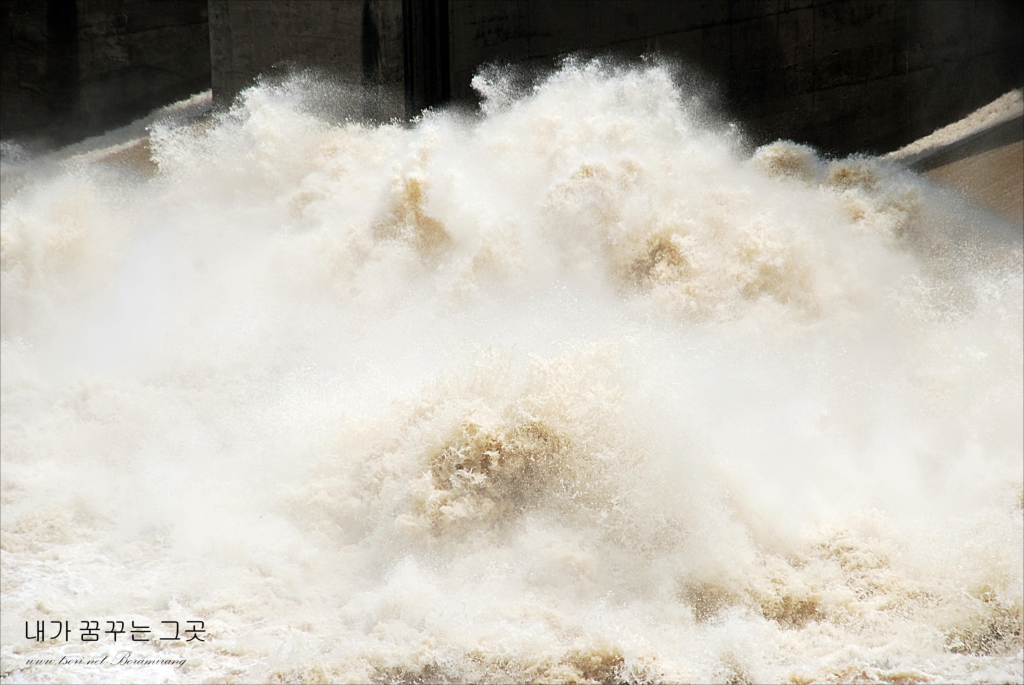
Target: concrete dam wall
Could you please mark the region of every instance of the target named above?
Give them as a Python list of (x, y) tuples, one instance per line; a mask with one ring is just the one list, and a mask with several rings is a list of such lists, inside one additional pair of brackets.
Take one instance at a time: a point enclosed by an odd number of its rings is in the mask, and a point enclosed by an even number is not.
[(833, 1), (813, 0), (742, 1), (729, 3), (664, 0), (577, 0), (569, 3), (532, 0), (230, 0), (146, 2), (139, 0), (89, 0), (27, 3), (3, 1), (3, 138), (47, 131), (57, 139), (118, 122), (212, 84), (215, 102), (223, 106), (258, 76), (293, 67), (313, 68), (365, 89), (368, 96), (359, 113), (376, 118), (411, 117), (428, 107), (476, 102), (470, 79), (485, 64), (518, 64), (526, 70), (549, 68), (565, 55), (633, 57), (659, 55), (678, 61), (725, 113), (742, 124), (756, 143), (782, 137), (810, 143), (836, 154), (893, 149), (958, 118), (1024, 82), (1024, 3), (1000, 0)]
[(50, 146), (68, 143), (129, 122), (160, 106), (210, 88), (210, 52), (206, 2), (193, 0), (1, 0), (0, 5), (0, 104), (0, 137), (39, 141)]

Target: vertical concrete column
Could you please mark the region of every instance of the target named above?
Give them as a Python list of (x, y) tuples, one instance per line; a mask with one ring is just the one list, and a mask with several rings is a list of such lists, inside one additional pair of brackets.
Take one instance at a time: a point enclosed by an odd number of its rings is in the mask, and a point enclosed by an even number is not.
[(450, 16), (448, 0), (403, 0), (403, 20), (406, 114), (413, 117), (424, 109), (449, 102), (451, 95), (449, 48), (449, 28)]

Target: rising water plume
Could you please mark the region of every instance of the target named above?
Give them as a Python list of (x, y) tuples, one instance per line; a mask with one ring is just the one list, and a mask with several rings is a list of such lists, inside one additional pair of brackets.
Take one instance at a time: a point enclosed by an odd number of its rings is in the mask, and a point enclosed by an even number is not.
[[(593, 682), (1021, 681), (1023, 475), (1022, 243), (1016, 228), (945, 193), (892, 162), (866, 157), (829, 159), (804, 146), (780, 141), (751, 152), (663, 67), (612, 68), (591, 62), (568, 64), (530, 89), (511, 89), (496, 72), (476, 79), (485, 103), (480, 114), (429, 113), (412, 125), (332, 122), (304, 104), (315, 84), (299, 79), (248, 89), (231, 110), (195, 123), (156, 123), (141, 146), (106, 155), (4, 160), (2, 234), (3, 673), (13, 681)], [(135, 659), (172, 655), (186, 666), (26, 666), (26, 660), (119, 651), (108, 641), (89, 647), (24, 639), (25, 620), (205, 620), (208, 642), (132, 645)]]

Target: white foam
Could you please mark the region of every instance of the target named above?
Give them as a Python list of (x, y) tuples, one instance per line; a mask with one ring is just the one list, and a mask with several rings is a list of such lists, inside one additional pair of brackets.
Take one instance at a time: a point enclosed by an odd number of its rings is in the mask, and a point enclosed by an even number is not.
[[(328, 123), (301, 106), (308, 79), (248, 90), (233, 109), (200, 124), (155, 123), (147, 142), (158, 168), (103, 154), (56, 161), (3, 159), (11, 185), (2, 204), (2, 669), (10, 681), (576, 681), (1019, 681), (1022, 677), (1022, 257), (1017, 233), (886, 161), (858, 157), (830, 162), (793, 143), (773, 143), (746, 159), (734, 141), (704, 121), (697, 93), (682, 91), (666, 68), (611, 69), (595, 62), (568, 65), (518, 100), (493, 80), (483, 85), (506, 98), (477, 117), (431, 113), (411, 127)], [(137, 658), (173, 655), (186, 667), (27, 666), (27, 659), (116, 652), (114, 643), (37, 643), (23, 638), (25, 620), (205, 620), (210, 641), (132, 646)]]

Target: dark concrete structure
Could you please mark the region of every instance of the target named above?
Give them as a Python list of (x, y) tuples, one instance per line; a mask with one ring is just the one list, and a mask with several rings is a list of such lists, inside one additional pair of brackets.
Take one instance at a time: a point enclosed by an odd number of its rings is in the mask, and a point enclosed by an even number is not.
[(451, 37), (449, 29), (452, 22), (449, 0), (402, 0), (405, 57), (404, 68), (405, 113), (414, 114), (423, 109), (446, 104), (451, 98)]
[(577, 0), (573, 2), (545, 2), (541, 0), (450, 0), (451, 93), (455, 100), (472, 98), (469, 82), (479, 65), (491, 61), (516, 61), (548, 66), (560, 55), (573, 50), (630, 57), (662, 53), (698, 70), (717, 84), (721, 105), (747, 128), (757, 142), (783, 137), (811, 143), (837, 153), (891, 150), (944, 126), (1024, 82), (1024, 2), (993, 0), (792, 0), (721, 2), (679, 2), (671, 0)]
[(834, 153), (892, 150), (956, 119), (1024, 82), (1024, 4), (1016, 0), (738, 0), (730, 3), (692, 0), (71, 0), (0, 0), (3, 114), (2, 136), (48, 136), (60, 143), (119, 124), (212, 85), (215, 103), (224, 106), (261, 74), (271, 78), (294, 67), (315, 69), (341, 86), (322, 99), (347, 114), (382, 119), (413, 116), (428, 107), (476, 101), (469, 82), (481, 66), (493, 63), (549, 68), (566, 55), (666, 56), (716, 95), (716, 105), (745, 126), (755, 143), (782, 137), (812, 143)]
[[(252, 84), (257, 76), (285, 72), (291, 68), (307, 68), (351, 84), (365, 84), (368, 91), (365, 106), (383, 116), (402, 116), (405, 110), (401, 106), (404, 75), (403, 12), (401, 0), (348, 0), (344, 1), (302, 0), (282, 0), (275, 2), (260, 0), (209, 0), (213, 97), (218, 104), (227, 104), (242, 89)], [(376, 107), (383, 100), (395, 103), (392, 107)]]
[(48, 144), (63, 144), (128, 123), (156, 108), (210, 88), (209, 36), (206, 0), (1, 0), (0, 5), (0, 103), (0, 137), (31, 139)]
[(377, 85), (404, 86), (406, 115), (448, 102), (474, 102), (470, 79), (484, 63), (514, 63), (548, 68), (566, 54), (635, 56), (659, 54), (675, 59), (714, 84), (725, 112), (743, 123), (757, 142), (783, 137), (812, 143), (835, 153), (891, 150), (958, 118), (1024, 82), (1024, 4), (1013, 0), (740, 0), (731, 3), (664, 0), (376, 0), (338, 2), (211, 0), (214, 97), (223, 102), (278, 60), (323, 67)]

